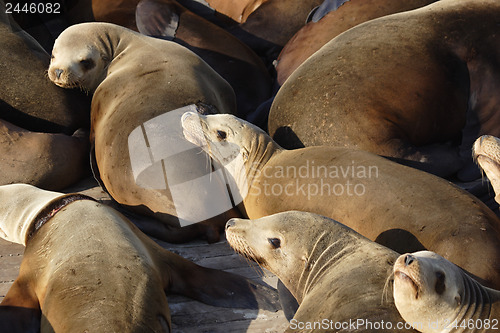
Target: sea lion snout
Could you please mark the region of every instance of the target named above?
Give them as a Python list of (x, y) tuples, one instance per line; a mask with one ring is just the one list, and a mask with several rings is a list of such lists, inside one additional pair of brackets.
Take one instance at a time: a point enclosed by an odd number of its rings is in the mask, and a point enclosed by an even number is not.
[(226, 224), (225, 229), (227, 230), (231, 227), (232, 227), (236, 224), (236, 220), (233, 218), (229, 220)]
[(56, 76), (57, 79), (60, 79), (61, 75), (63, 72), (63, 70), (61, 69), (55, 69), (54, 72)]
[(411, 255), (406, 255), (404, 260), (405, 266), (409, 266), (410, 265), (414, 262), (415, 258)]

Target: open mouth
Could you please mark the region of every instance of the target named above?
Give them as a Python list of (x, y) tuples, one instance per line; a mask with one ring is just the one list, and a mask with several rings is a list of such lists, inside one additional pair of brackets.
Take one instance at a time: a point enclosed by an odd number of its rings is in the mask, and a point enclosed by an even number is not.
[(394, 273), (396, 277), (403, 281), (405, 281), (411, 285), (415, 292), (415, 298), (418, 299), (420, 291), (420, 289), (418, 285), (410, 276), (399, 270)]

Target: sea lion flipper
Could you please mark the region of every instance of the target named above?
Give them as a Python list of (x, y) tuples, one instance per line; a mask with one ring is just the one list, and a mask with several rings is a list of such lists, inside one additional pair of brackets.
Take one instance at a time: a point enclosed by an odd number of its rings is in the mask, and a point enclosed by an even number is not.
[(147, 36), (160, 37), (172, 40), (174, 38), (179, 24), (179, 16), (175, 11), (175, 7), (165, 3), (161, 3), (154, 0), (143, 0), (136, 6), (136, 24), (139, 32)]
[(0, 305), (0, 322), (3, 328), (6, 332), (17, 333), (23, 333), (40, 332), (41, 312), (38, 300), (29, 285), (21, 282), (18, 278), (11, 287)]
[(167, 288), (170, 292), (183, 295), (213, 306), (234, 308), (257, 309), (261, 309), (273, 311), (280, 309), (279, 301), (277, 292), (272, 288), (256, 283), (236, 274), (226, 272), (197, 265), (188, 260), (169, 252), (167, 259), (169, 272), (164, 272), (171, 276), (171, 285)]

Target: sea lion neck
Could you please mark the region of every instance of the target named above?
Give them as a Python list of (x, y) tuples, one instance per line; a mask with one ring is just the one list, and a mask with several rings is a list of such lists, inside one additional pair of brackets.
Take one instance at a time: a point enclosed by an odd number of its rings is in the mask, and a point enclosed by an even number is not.
[(464, 289), (460, 296), (462, 297), (460, 306), (447, 320), (452, 326), (455, 325), (458, 327), (454, 327), (448, 332), (461, 332), (462, 330), (459, 324), (469, 322), (469, 320), (473, 320), (488, 318), (492, 310), (492, 302), (494, 301), (486, 288), (473, 279), (466, 275), (465, 273), (461, 272), (461, 276), (463, 279)]
[(252, 188), (252, 184), (259, 176), (263, 169), (271, 158), (285, 150), (280, 146), (265, 133), (257, 132), (255, 136), (248, 145), (248, 149), (244, 148), (247, 152), (242, 152), (247, 154), (247, 160), (245, 163), (246, 178), (250, 189)]
[(359, 245), (352, 235), (348, 234), (341, 237), (336, 237), (336, 233), (327, 229), (316, 237), (315, 243), (310, 246), (303, 260), (303, 265), (297, 276), (297, 281), (293, 281), (295, 286), (287, 286), (298, 301), (300, 303), (311, 290), (325, 275), (334, 270), (336, 265), (345, 257), (353, 253), (358, 249)]

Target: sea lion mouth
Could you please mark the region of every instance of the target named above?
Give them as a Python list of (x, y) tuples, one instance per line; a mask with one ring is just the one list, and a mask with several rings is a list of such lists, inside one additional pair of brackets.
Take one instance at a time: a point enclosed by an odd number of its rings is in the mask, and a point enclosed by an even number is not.
[(409, 275), (399, 270), (398, 270), (394, 273), (395, 277), (396, 277), (403, 281), (405, 281), (409, 283), (414, 290), (415, 292), (415, 299), (419, 299), (418, 298), (420, 294), (420, 288), (419, 286), (413, 278)]

